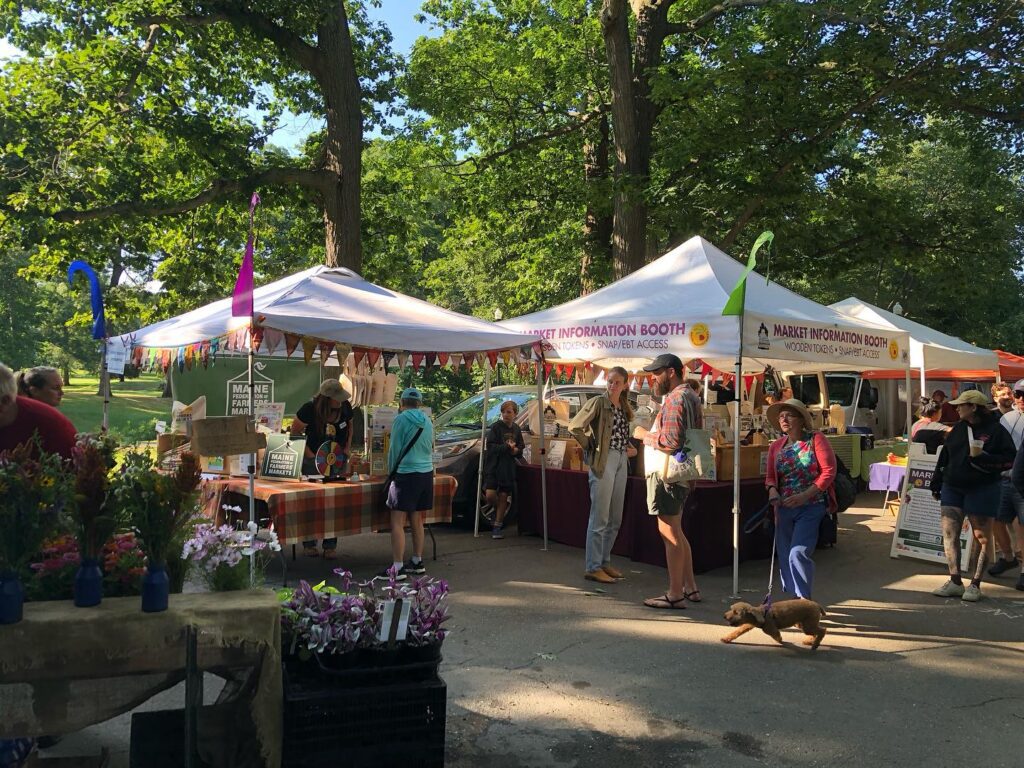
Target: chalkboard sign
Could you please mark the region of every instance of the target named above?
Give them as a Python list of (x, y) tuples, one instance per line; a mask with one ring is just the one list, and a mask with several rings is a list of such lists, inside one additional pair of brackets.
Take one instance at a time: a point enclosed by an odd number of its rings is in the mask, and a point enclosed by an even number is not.
[(265, 479), (296, 480), (300, 477), (303, 457), (306, 442), (304, 437), (293, 438), (289, 435), (279, 434), (271, 434), (266, 436), (267, 444), (261, 465), (260, 476)]

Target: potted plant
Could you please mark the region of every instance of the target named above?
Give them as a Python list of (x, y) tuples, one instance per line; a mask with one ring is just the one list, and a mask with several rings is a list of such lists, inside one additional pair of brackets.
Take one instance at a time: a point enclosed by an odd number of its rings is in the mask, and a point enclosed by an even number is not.
[[(334, 573), (340, 578), (340, 589), (321, 584), (315, 587), (302, 580), (296, 590), (283, 593), (282, 612), (282, 634), (286, 652), (300, 659), (313, 657), (324, 670), (352, 670), (420, 664), (431, 668), (434, 673), (440, 660), (440, 648), (446, 634), (444, 624), (449, 618), (447, 603), (448, 585), (444, 580), (424, 577), (404, 582), (373, 580), (355, 583), (349, 570), (336, 569)], [(392, 646), (382, 628), (386, 605), (399, 599), (410, 604), (406, 636)]]
[(167, 609), (170, 583), (167, 572), (168, 556), (180, 557), (180, 550), (174, 551), (174, 541), (193, 520), (197, 511), (197, 490), (201, 477), (198, 458), (190, 453), (182, 454), (180, 464), (169, 474), (158, 470), (149, 454), (130, 450), (124, 457), (122, 467), (114, 482), (114, 494), (147, 559), (146, 571), (142, 585), (142, 609), (146, 612), (162, 611)]
[(67, 508), (71, 528), (77, 539), (80, 558), (80, 565), (74, 579), (73, 596), (75, 606), (86, 607), (98, 605), (102, 600), (104, 575), (100, 563), (104, 546), (116, 528), (118, 523), (110, 490), (110, 474), (115, 464), (116, 442), (108, 436), (80, 434), (72, 452), (71, 465), (74, 481), (74, 496)]
[(199, 524), (195, 528), (193, 536), (185, 542), (182, 552), (182, 557), (197, 566), (210, 591), (228, 591), (246, 589), (259, 586), (263, 583), (263, 573), (269, 553), (282, 551), (276, 533), (266, 529), (260, 530), (255, 522), (250, 522), (245, 529), (240, 530), (228, 525)]
[(23, 614), (24, 592), (18, 572), (40, 548), (43, 541), (57, 526), (60, 507), (66, 499), (69, 487), (68, 475), (59, 456), (42, 452), (35, 444), (27, 443), (12, 450), (0, 452), (0, 625), (19, 622)]

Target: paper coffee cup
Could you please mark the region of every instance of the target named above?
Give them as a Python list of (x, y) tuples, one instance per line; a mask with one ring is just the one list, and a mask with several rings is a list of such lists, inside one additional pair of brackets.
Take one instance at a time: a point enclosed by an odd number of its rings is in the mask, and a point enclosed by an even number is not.
[(970, 453), (971, 457), (976, 457), (982, 453), (983, 445), (983, 441), (975, 439), (969, 442), (970, 448)]

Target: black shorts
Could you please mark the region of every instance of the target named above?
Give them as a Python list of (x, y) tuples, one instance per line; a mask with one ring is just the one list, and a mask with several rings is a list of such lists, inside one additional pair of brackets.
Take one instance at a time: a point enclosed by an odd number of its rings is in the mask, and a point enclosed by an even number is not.
[(396, 475), (394, 480), (387, 490), (387, 508), (397, 511), (410, 512), (429, 511), (433, 506), (433, 472), (422, 472), (420, 473), (401, 473)]
[(484, 491), (493, 490), (499, 493), (512, 494), (514, 491), (514, 483), (504, 483), (500, 482), (494, 478), (484, 476), (483, 487)]

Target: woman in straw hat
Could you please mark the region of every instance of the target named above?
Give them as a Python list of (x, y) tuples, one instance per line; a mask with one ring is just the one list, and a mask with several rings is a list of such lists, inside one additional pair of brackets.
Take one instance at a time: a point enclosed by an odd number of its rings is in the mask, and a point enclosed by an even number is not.
[(837, 472), (835, 455), (829, 442), (822, 433), (812, 429), (813, 420), (805, 405), (798, 399), (788, 399), (769, 406), (768, 422), (778, 424), (783, 436), (772, 443), (767, 456), (766, 487), (776, 520), (776, 542), (783, 590), (800, 598), (812, 599), (814, 563), (811, 557), (817, 543), (819, 529), (824, 516), (837, 507), (832, 485)]
[[(352, 424), (354, 412), (350, 402), (351, 395), (337, 379), (331, 378), (322, 382), (316, 396), (298, 409), (290, 430), (292, 436), (305, 435), (306, 439), (302, 469), (303, 474), (314, 475), (318, 473), (315, 461), (316, 453), (324, 442), (331, 441), (340, 444), (345, 457), (350, 454), (353, 433)], [(334, 559), (336, 555), (337, 538), (328, 538), (323, 540), (323, 558)], [(319, 556), (315, 540), (303, 541), (303, 554), (312, 557)]]

